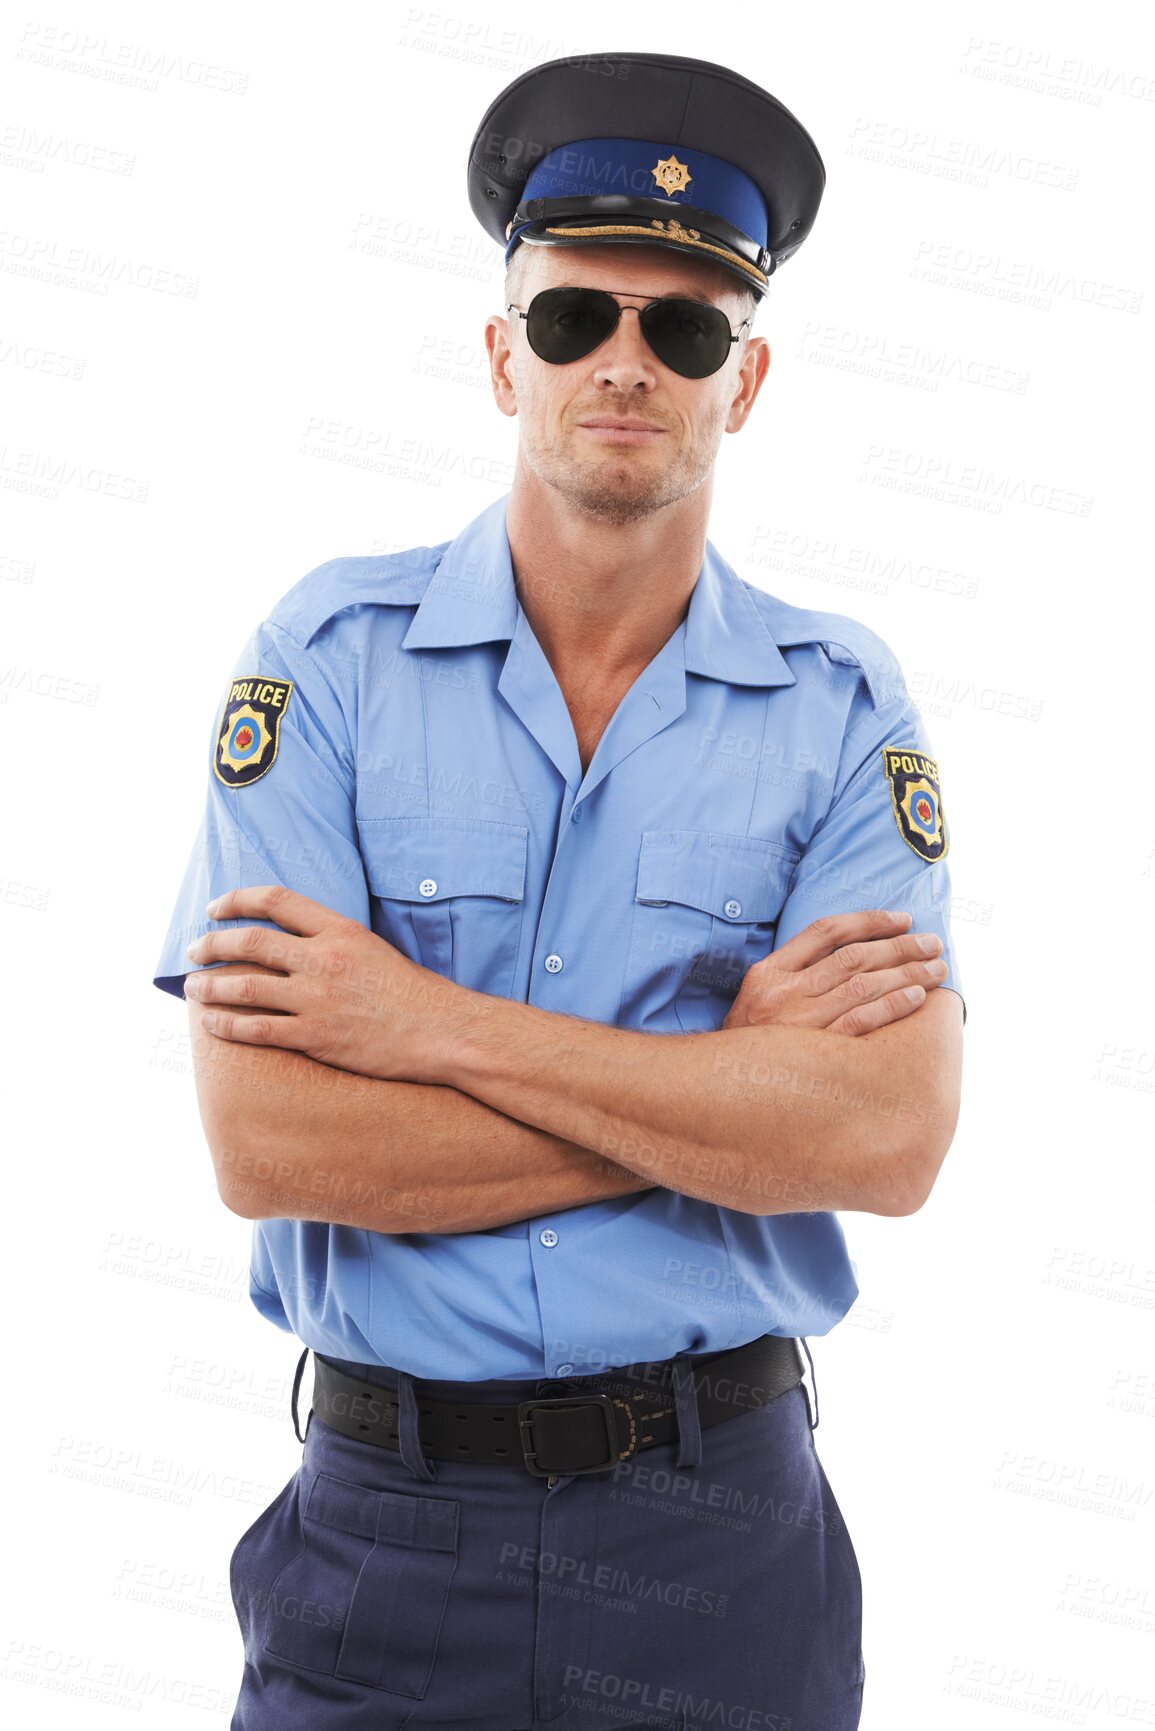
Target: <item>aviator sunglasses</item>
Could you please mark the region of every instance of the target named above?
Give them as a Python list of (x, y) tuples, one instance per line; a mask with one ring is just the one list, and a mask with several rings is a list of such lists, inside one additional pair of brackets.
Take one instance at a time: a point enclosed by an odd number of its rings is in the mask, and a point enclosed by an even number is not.
[(537, 293), (525, 311), (512, 302), (507, 307), (525, 320), (529, 346), (546, 363), (564, 365), (587, 356), (611, 336), (625, 310), (637, 312), (645, 339), (660, 361), (679, 375), (696, 379), (710, 376), (721, 368), (744, 327), (753, 321), (748, 317), (733, 332), (727, 316), (719, 307), (685, 298), (673, 297), (654, 300), (642, 308), (623, 308), (609, 291), (585, 287), (555, 287)]

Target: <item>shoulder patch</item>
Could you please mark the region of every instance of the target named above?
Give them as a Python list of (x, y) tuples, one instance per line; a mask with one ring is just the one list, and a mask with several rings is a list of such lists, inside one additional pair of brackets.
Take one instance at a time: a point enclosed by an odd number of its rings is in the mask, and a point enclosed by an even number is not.
[(231, 682), (222, 713), (214, 754), (213, 769), (217, 779), (229, 788), (244, 788), (264, 776), (273, 766), (278, 752), (280, 722), (287, 709), (294, 685), (291, 681), (255, 674), (236, 678)]
[(389, 555), (344, 556), (327, 562), (307, 573), (279, 601), (267, 617), (306, 647), (313, 636), (336, 614), (349, 607), (366, 604), (403, 606), (419, 604), (449, 542), (433, 547), (420, 547)]
[(947, 856), (949, 845), (937, 760), (911, 747), (883, 747), (881, 751), (884, 773), (889, 784), (896, 821), (904, 841), (924, 860), (932, 862)]

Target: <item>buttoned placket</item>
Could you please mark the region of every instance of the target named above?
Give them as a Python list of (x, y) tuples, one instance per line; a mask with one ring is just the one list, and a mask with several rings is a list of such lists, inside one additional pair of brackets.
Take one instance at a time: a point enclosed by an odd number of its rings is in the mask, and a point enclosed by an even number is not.
[[(584, 777), (575, 731), (560, 685), (519, 602), (517, 624), (498, 683), (498, 691), (551, 760), (567, 785), (559, 818), (556, 848), (547, 879), (532, 964), (528, 1001), (550, 1009), (550, 983), (567, 968), (581, 968), (583, 957), (566, 952), (566, 903), (585, 850), (586, 834), (579, 829), (585, 806), (615, 766), (680, 717), (685, 710), (684, 618), (625, 694), (598, 743)], [(546, 1218), (528, 1221), (527, 1230), (542, 1323), (543, 1342), (566, 1337), (551, 1325), (551, 1290), (560, 1273), (556, 1262), (567, 1254), (560, 1234)], [(548, 1377), (573, 1374), (573, 1361), (545, 1367)], [(563, 1316), (563, 1305), (557, 1304), (558, 1320)]]

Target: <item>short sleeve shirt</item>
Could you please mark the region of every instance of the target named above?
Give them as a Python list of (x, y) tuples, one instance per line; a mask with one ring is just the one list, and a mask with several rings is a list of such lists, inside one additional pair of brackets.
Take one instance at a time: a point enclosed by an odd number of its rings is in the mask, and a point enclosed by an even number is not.
[[(964, 991), (949, 926), (949, 842), (939, 768), (894, 654), (875, 632), (848, 616), (796, 607), (739, 579), (709, 540), (685, 616), (618, 705), (584, 774), (565, 698), (518, 599), (506, 529), (507, 494), (484, 510), (453, 541), (392, 555), (340, 558), (311, 571), (284, 596), (242, 649), (210, 727), (204, 816), (155, 970), (156, 985), (181, 996), (190, 940), (215, 926), (204, 911), (211, 897), (237, 885), (284, 884), (363, 923), (415, 962), (469, 988), (613, 1026), (666, 1035), (719, 1030), (746, 971), (820, 915), (866, 908), (910, 909), (915, 930), (938, 933), (949, 972), (936, 990)], [(844, 1317), (859, 1289), (836, 1213), (752, 1214), (660, 1187), (476, 1232), (390, 1234), (305, 1220), (254, 1221), (249, 1292), (259, 1312), (318, 1352), (436, 1379), (550, 1377), (738, 1345), (762, 1334), (824, 1335)]]

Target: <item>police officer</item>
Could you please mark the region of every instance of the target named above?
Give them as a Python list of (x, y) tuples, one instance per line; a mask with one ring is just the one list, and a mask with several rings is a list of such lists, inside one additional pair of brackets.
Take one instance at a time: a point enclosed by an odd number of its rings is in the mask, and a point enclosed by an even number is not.
[[(752, 332), (770, 277), (803, 243), (815, 221), (825, 172), (811, 137), (775, 97), (723, 66), (661, 54), (607, 54), (535, 67), (502, 91), (476, 129), (468, 167), (470, 204), (506, 253), (504, 310), (485, 326), (496, 407), (520, 418), (513, 487), (449, 540), (394, 556), (335, 559), (306, 575), (272, 610), (243, 650), (213, 722), (207, 810), (157, 969), (157, 985), (189, 999), (203, 1120), (222, 1196), (253, 1220), (251, 1298), (304, 1344), (293, 1398), (301, 1467), (238, 1541), (230, 1585), (244, 1639), (239, 1731), (601, 1726), (848, 1731), (860, 1718), (862, 1585), (852, 1541), (811, 1437), (818, 1415), (802, 1380), (805, 1336), (830, 1332), (858, 1293), (836, 1211), (913, 1212), (925, 1198), (949, 1145), (957, 1112), (964, 1004), (947, 917), (948, 842), (938, 764), (890, 649), (852, 617), (792, 605), (738, 578), (705, 534), (716, 452), (752, 411), (768, 365), (768, 343)], [(312, 1410), (301, 1438), (296, 1395), (308, 1350), (314, 1354)]]

